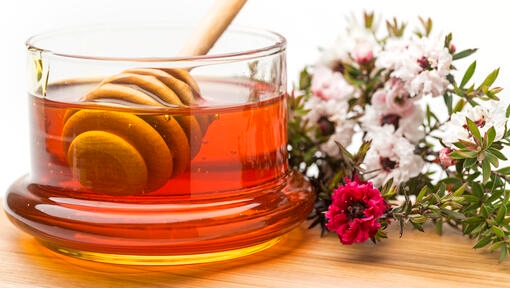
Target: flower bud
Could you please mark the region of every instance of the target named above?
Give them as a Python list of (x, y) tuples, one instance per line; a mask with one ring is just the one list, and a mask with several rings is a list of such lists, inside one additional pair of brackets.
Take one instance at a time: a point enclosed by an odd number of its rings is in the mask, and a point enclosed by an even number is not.
[(454, 44), (450, 44), (450, 45), (449, 49), (450, 53), (454, 53), (456, 50), (456, 46)]
[(365, 64), (373, 60), (373, 53), (371, 45), (367, 43), (360, 43), (355, 46), (353, 53), (354, 58), (357, 63), (361, 64)]
[(455, 160), (448, 155), (454, 150), (446, 147), (442, 149), (441, 149), (439, 153), (439, 158), (441, 165), (445, 167), (449, 167), (455, 165)]

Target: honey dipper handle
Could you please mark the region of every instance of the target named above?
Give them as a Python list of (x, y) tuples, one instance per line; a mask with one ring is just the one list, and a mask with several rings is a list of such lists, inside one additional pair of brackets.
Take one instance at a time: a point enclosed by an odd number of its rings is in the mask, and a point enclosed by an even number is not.
[(192, 56), (205, 55), (211, 48), (243, 6), (247, 0), (216, 0), (207, 12), (193, 32), (190, 38), (188, 38), (179, 52), (177, 56)]

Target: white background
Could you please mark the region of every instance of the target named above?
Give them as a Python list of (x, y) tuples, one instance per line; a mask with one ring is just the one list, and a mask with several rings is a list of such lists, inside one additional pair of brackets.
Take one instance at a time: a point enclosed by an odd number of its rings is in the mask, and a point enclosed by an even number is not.
[[(408, 22), (410, 26), (417, 23), (417, 16), (431, 17), (435, 24), (434, 31), (443, 33), (452, 32), (457, 49), (472, 48), (480, 48), (476, 55), (458, 67), (467, 66), (472, 60), (477, 59), (477, 77), (478, 81), (495, 68), (501, 67), (500, 75), (496, 84), (503, 87), (510, 87), (509, 73), (510, 65), (510, 53), (508, 43), (510, 23), (510, 17), (503, 5), (506, 1), (477, 1), (473, 0), (455, 1), (436, 0), (422, 1), (388, 0), (363, 0), (349, 1), (331, 0), (295, 1), (273, 0), (249, 0), (234, 22), (242, 25), (270, 29), (282, 34), (288, 39), (288, 76), (290, 84), (296, 82), (298, 73), (304, 65), (311, 64), (317, 59), (319, 46), (326, 46), (334, 40), (337, 34), (345, 29), (345, 17), (353, 12), (360, 16), (363, 10), (374, 11), (382, 17), (389, 19), (395, 16)], [(197, 20), (204, 14), (212, 1), (157, 0), (94, 0), (80, 1), (58, 0), (17, 0), (15, 1), (0, 1), (0, 182), (0, 197), (4, 193), (10, 184), (29, 170), (29, 152), (27, 98), (25, 91), (25, 39), (32, 35), (65, 26), (109, 22), (142, 21), (146, 20), (157, 21), (188, 19)], [(501, 96), (507, 95), (510, 91), (504, 91)]]

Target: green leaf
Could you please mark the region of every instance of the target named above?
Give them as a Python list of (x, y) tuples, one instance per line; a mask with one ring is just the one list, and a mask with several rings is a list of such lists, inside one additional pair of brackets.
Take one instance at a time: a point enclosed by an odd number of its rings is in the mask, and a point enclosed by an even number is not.
[(510, 198), (510, 193), (509, 193), (510, 191), (501, 189), (501, 191), (505, 192), (504, 195), (504, 196), (503, 200), (502, 205), (509, 205), (510, 203), (508, 202)]
[(468, 130), (469, 130), (477, 142), (478, 144), (482, 142), (482, 138), (479, 130), (475, 122), (470, 119), (466, 117), (466, 122)]
[(499, 262), (502, 262), (508, 254), (508, 250), (506, 246), (502, 246), (501, 249), (500, 255), (499, 258)]
[(469, 202), (474, 202), (476, 203), (480, 201), (481, 200), (477, 197), (473, 195), (464, 195), (464, 199)]
[(425, 36), (429, 36), (431, 32), (432, 28), (432, 20), (431, 18), (427, 18), (425, 21), (422, 17), (419, 17), (420, 22), (421, 22), (424, 27), (425, 31)]
[(459, 160), (463, 159), (476, 158), (480, 152), (467, 150), (466, 149), (462, 149), (460, 150), (455, 150), (452, 152), (448, 154), (448, 156), (454, 159)]
[(452, 60), (455, 60), (453, 61), (467, 57), (471, 55), (477, 51), (477, 49), (467, 49), (462, 51), (461, 51), (453, 55)]
[(463, 222), (466, 224), (478, 224), (485, 220), (481, 217), (477, 216), (471, 216), (473, 217), (466, 218)]
[(475, 249), (477, 249), (482, 248), (486, 246), (491, 242), (491, 238), (489, 237), (484, 237), (480, 239), (473, 247)]
[(464, 169), (468, 169), (474, 166), (478, 163), (477, 158), (473, 157), (474, 158), (469, 158), (465, 159), (464, 163), (463, 164)]
[(480, 85), (478, 89), (476, 90), (481, 90), (485, 87), (489, 87), (493, 84), (497, 77), (499, 73), (499, 68), (491, 72)]
[(447, 177), (442, 179), (437, 183), (452, 184), (458, 186), (463, 184), (464, 183), (461, 179), (453, 177)]
[(501, 174), (510, 175), (510, 166), (502, 168), (498, 170), (496, 171)]
[(450, 44), (452, 40), (453, 36), (452, 37), (452, 33), (449, 33), (445, 38), (444, 47), (449, 49), (450, 48)]
[[(368, 151), (369, 151), (371, 145), (371, 141), (363, 141), (355, 155), (354, 155), (351, 157), (356, 165), (358, 165), (358, 166), (362, 164)], [(347, 149), (343, 148), (342, 147), (342, 152), (343, 150), (347, 151)], [(345, 154), (349, 155), (348, 153)]]
[(496, 226), (491, 226), (491, 229), (497, 237), (501, 237), (500, 238), (505, 236), (505, 235), (504, 231), (500, 228)]
[(386, 23), (386, 25), (388, 32), (391, 36), (398, 37), (402, 37), (403, 34), (406, 26), (406, 24), (404, 23), (399, 24), (397, 20), (394, 16), (393, 21), (393, 23), (387, 20)]
[(504, 89), (500, 87), (493, 87), (495, 88), (491, 88), (488, 92), (487, 90), (487, 97), (490, 99), (498, 101), (501, 99), (495, 95), (499, 93)]
[(501, 224), (501, 223), (507, 214), (507, 209), (506, 205), (501, 205), (499, 209), (496, 217), (495, 220), (497, 224)]
[(469, 150), (470, 149), (472, 150), (477, 148), (477, 144), (473, 143), (473, 142), (460, 139), (459, 140), (459, 141), (454, 143), (455, 146), (461, 148), (461, 149), (465, 148)]
[(504, 189), (496, 189), (496, 190), (492, 192), (490, 197), (486, 200), (486, 203), (491, 203), (501, 198), (502, 195), (504, 191), (502, 190)]
[(471, 235), (476, 235), (480, 233), (481, 231), (486, 229), (486, 224), (487, 223), (483, 222), (471, 231)]
[(480, 207), (480, 211), (481, 215), (485, 218), (487, 218), (489, 214), (487, 207), (485, 204), (482, 204)]
[[(460, 88), (456, 86), (454, 82), (453, 89), (454, 94), (455, 94), (461, 97), (467, 97), (466, 93), (468, 92), (466, 91), (465, 90)], [(451, 75), (450, 73), (449, 75)]]
[(472, 189), (473, 195), (474, 195), (479, 199), (481, 199), (483, 196), (484, 195), (483, 188), (480, 183), (474, 182), (476, 183), (472, 183)]
[(306, 67), (300, 72), (299, 85), (299, 89), (301, 90), (305, 90), (309, 89), (311, 85), (311, 81), (312, 77), (308, 72)]
[(502, 246), (504, 243), (504, 241), (500, 241), (493, 243), (488, 249), (489, 252), (491, 252)]
[(495, 155), (488, 151), (486, 151), (485, 154), (485, 159), (487, 159), (492, 165), (492, 166), (496, 168), (499, 167), (499, 161), (497, 157)]
[(441, 183), (441, 185), (439, 185), (439, 189), (436, 191), (438, 192), (436, 192), (439, 197), (443, 197), (445, 195), (446, 189), (446, 185), (443, 184), (445, 183)]
[(457, 189), (457, 190), (451, 195), (455, 197), (460, 196), (463, 194), (467, 185), (465, 182), (464, 184)]
[(494, 140), (496, 136), (496, 132), (494, 126), (491, 126), (487, 131), (485, 135), (487, 135), (487, 146), (485, 147), (490, 147), (494, 141)]
[(427, 191), (427, 186), (424, 186), (420, 191), (416, 198), (416, 202), (417, 202), (421, 201), (423, 197)]
[(460, 204), (464, 202), (464, 198), (463, 196), (459, 196), (457, 197), (452, 197), (451, 200), (444, 203), (445, 206), (443, 207), (447, 207), (450, 206), (452, 210), (453, 209), (459, 209), (463, 208), (463, 204)]
[(503, 160), (507, 160), (507, 157), (502, 153), (498, 150), (492, 147), (491, 147), (486, 151), (489, 152), (495, 156), (499, 159)]
[(467, 102), (463, 99), (460, 99), (457, 103), (453, 109), (453, 111), (449, 114), (455, 113), (461, 111), (464, 107), (466, 103)]
[[(453, 99), (452, 95), (448, 94), (449, 93), (444, 93), (443, 95), (444, 101), (448, 111), (449, 115), (453, 114), (452, 113), (453, 107), (452, 109), (453, 103)], [(429, 127), (430, 125), (430, 120), (429, 122)]]
[(424, 216), (420, 214), (412, 214), (408, 216), (411, 222), (412, 223), (418, 224), (422, 224), (424, 223), (428, 220), (427, 217)]
[(365, 28), (370, 29), (371, 29), (373, 24), (374, 18), (374, 14), (373, 12), (369, 13), (366, 12), (363, 14), (364, 18)]
[(421, 232), (425, 232), (424, 231), (422, 223), (418, 223), (413, 221), (414, 220), (410, 220), (410, 222), (414, 228)]
[(484, 184), (487, 183), (490, 177), (491, 171), (490, 162), (486, 159), (484, 159), (481, 164), (482, 164), (482, 181)]
[[(426, 105), (426, 114), (427, 126), (431, 127), (432, 126), (431, 123), (431, 117), (432, 111), (431, 113), (430, 106), (428, 105)], [(509, 106), (510, 108), (510, 105)]]
[(476, 224), (467, 224), (463, 226), (463, 230), (462, 231), (464, 235), (471, 235), (471, 233), (474, 229), (476, 226)]
[[(446, 77), (447, 81), (451, 84), (455, 84), (455, 80), (454, 76), (450, 73), (446, 75)], [(449, 66), (454, 68), (450, 68), (453, 70), (456, 70), (456, 68), (452, 65)]]
[(436, 230), (437, 234), (442, 235), (443, 229), (443, 222), (444, 221), (441, 220), (437, 221), (435, 227), (436, 225)]
[(472, 77), (476, 68), (476, 61), (474, 61), (468, 68), (465, 73), (460, 84), (460, 88), (463, 88)]
[(440, 211), (445, 214), (456, 220), (462, 220), (466, 219), (465, 215), (459, 212), (453, 211), (445, 208), (441, 208)]

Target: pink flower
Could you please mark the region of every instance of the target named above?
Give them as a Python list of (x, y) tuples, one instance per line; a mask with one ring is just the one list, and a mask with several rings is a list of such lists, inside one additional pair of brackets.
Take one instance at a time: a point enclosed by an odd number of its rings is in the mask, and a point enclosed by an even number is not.
[(373, 60), (374, 56), (373, 55), (373, 48), (371, 44), (366, 42), (361, 42), (363, 43), (358, 43), (354, 48), (353, 55), (356, 62), (360, 64), (365, 64)]
[(344, 244), (352, 244), (358, 242), (360, 243), (374, 237), (381, 225), (378, 220), (384, 213), (387, 210), (388, 206), (382, 197), (380, 191), (372, 186), (372, 182), (360, 181), (356, 174), (353, 181), (346, 179), (346, 184), (337, 188), (333, 193), (332, 198), (332, 203), (329, 207), (326, 216), (328, 220), (326, 227), (331, 231), (335, 231), (338, 235), (340, 242)]
[(409, 113), (408, 111), (412, 108), (414, 104), (411, 97), (410, 97), (409, 93), (404, 86), (405, 83), (400, 80), (396, 78), (392, 78), (389, 84), (388, 91), (388, 95), (386, 99), (386, 104), (390, 110), (395, 111), (399, 113)]
[(453, 151), (453, 150), (449, 148), (445, 147), (446, 148), (442, 148), (439, 153), (439, 158), (441, 165), (445, 167), (449, 167), (455, 165), (455, 160), (448, 155)]
[(322, 66), (318, 66), (314, 68), (314, 73), (311, 84), (311, 91), (313, 95), (319, 98), (324, 101), (332, 100), (336, 100), (347, 101), (344, 99), (348, 99), (353, 96), (354, 91), (354, 87), (347, 83), (343, 77), (341, 73), (333, 71), (327, 67)]

